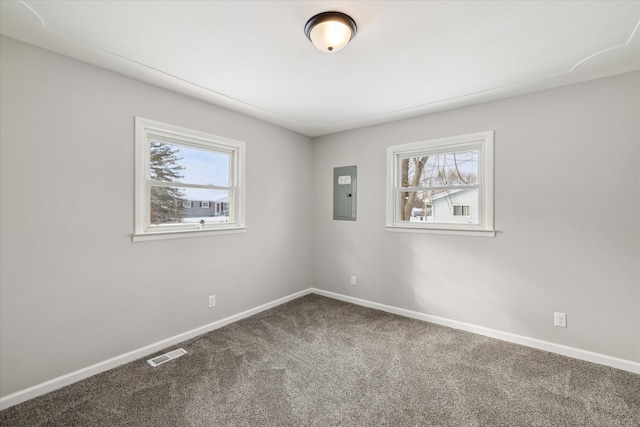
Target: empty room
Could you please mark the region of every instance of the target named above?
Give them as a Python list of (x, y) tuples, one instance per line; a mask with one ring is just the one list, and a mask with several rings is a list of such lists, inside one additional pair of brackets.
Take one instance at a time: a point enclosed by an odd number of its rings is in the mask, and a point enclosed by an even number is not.
[(0, 19), (0, 426), (640, 426), (640, 1), (1, 1)]

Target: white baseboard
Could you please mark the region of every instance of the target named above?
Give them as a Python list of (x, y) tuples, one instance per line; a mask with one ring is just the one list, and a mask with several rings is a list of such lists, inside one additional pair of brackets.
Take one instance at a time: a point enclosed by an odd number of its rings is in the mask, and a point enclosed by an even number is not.
[(9, 395), (0, 398), (0, 410), (2, 410), (121, 365), (150, 355), (187, 340), (230, 324), (311, 293), (403, 316), (433, 323), (539, 349), (631, 372), (640, 374), (640, 363), (591, 352), (523, 336), (500, 331), (466, 323), (395, 307), (314, 288), (309, 288), (240, 313), (180, 334), (141, 348), (36, 385)]
[(2, 410), (84, 379), (97, 374), (114, 368), (121, 365), (147, 356), (197, 336), (214, 330), (290, 301), (311, 293), (311, 289), (307, 289), (273, 301), (243, 312), (171, 337), (166, 339), (81, 369), (0, 398), (0, 410)]
[(347, 302), (403, 316), (433, 323), (490, 337), (550, 352), (581, 360), (603, 365), (635, 373), (640, 374), (640, 363), (558, 344), (488, 328), (440, 317), (386, 305), (357, 298), (318, 289), (310, 288), (312, 293)]

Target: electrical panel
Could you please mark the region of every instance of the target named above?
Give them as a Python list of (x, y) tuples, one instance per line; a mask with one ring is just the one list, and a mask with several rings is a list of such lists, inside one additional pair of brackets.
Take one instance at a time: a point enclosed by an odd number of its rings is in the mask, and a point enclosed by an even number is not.
[(338, 167), (334, 168), (333, 183), (333, 220), (343, 220), (356, 221), (356, 202), (357, 166), (347, 166), (345, 167)]

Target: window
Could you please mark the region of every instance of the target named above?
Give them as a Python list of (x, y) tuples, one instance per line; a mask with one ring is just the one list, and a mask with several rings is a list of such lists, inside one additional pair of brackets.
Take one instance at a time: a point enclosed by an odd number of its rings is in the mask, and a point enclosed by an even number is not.
[(422, 232), (487, 236), (495, 236), (493, 225), (493, 131), (399, 145), (389, 147), (387, 151), (387, 187), (386, 230), (391, 231)]
[(470, 216), (470, 206), (468, 205), (454, 205), (453, 208), (453, 215), (456, 216)]
[[(244, 171), (245, 143), (150, 120), (136, 117), (136, 204), (134, 241), (187, 237), (245, 231), (244, 216)], [(198, 208), (198, 200), (210, 200), (226, 209), (217, 209), (213, 215)], [(200, 208), (210, 208), (210, 202), (200, 202)], [(204, 219), (204, 227), (199, 223)]]

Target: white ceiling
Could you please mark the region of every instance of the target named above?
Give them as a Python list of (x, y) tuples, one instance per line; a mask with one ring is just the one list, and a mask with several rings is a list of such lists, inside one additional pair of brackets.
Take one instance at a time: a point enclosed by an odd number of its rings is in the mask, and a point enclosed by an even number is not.
[[(438, 111), (640, 69), (640, 1), (230, 1), (25, 1), (0, 1), (0, 30), (2, 34), (267, 121), (311, 137)], [(320, 52), (306, 38), (302, 30), (307, 20), (317, 13), (336, 9), (351, 16), (358, 25), (357, 35), (346, 48), (333, 54)]]

